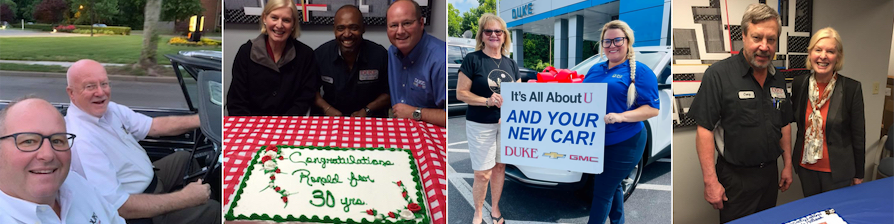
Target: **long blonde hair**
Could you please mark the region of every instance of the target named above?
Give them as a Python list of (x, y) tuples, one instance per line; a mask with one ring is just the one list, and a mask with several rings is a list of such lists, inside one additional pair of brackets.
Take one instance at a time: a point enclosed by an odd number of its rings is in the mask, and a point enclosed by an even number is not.
[[(602, 32), (600, 38), (604, 39), (605, 32), (610, 29), (618, 29), (622, 31), (625, 35), (627, 40), (626, 42), (627, 52), (627, 59), (629, 59), (630, 73), (630, 77), (631, 81), (630, 85), (628, 89), (627, 98), (627, 104), (628, 108), (633, 105), (636, 97), (635, 80), (636, 63), (635, 58), (635, 52), (632, 46), (634, 43), (634, 32), (627, 23), (620, 20), (615, 20), (605, 24), (602, 29)], [(602, 52), (602, 55), (605, 56), (605, 52)]]
[(508, 30), (506, 23), (503, 19), (491, 13), (484, 13), (480, 18), (478, 22), (478, 31), (476, 37), (476, 50), (484, 50), (485, 46), (483, 39), (484, 34), (483, 33), (485, 28), (488, 23), (492, 21), (497, 22), (501, 26), (501, 30), (503, 30), (504, 36), (503, 35), (504, 40), (500, 50), (501, 54), (508, 56), (510, 53), (511, 41), (511, 37)]

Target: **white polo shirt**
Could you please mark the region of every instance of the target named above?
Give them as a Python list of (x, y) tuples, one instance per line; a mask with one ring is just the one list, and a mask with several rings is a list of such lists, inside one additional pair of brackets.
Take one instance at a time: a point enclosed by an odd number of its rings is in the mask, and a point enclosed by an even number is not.
[(77, 136), (73, 145), (72, 171), (81, 175), (94, 185), (99, 193), (116, 208), (120, 208), (129, 197), (129, 195), (142, 193), (150, 183), (154, 173), (152, 164), (145, 150), (139, 145), (138, 141), (146, 137), (151, 127), (152, 118), (136, 112), (125, 106), (110, 102), (107, 110), (100, 119), (80, 110), (74, 103), (70, 104), (65, 118), (68, 131)]
[(125, 220), (118, 215), (117, 208), (115, 208), (100, 196), (90, 184), (82, 177), (78, 175), (73, 175), (70, 173), (60, 188), (56, 199), (60, 204), (61, 211), (58, 217), (50, 205), (41, 204), (37, 204), (17, 198), (12, 197), (1, 191), (0, 192), (0, 223), (7, 224), (15, 223), (28, 224), (82, 223), (125, 224)]

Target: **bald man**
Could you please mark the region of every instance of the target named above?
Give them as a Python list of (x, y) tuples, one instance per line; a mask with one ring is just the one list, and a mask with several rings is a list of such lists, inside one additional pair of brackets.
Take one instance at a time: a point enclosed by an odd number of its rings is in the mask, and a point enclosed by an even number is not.
[(20, 101), (11, 103), (4, 110), (0, 111), (0, 181), (0, 223), (117, 223), (124, 224), (124, 219), (119, 216), (116, 209), (101, 197), (91, 185), (79, 175), (68, 175), (72, 155), (70, 149), (76, 136), (66, 132), (65, 121), (57, 109), (44, 100), (35, 98), (26, 98)]
[(388, 51), (388, 75), (392, 108), (392, 112), (396, 118), (407, 118), (424, 121), (442, 127), (446, 126), (446, 43), (424, 32), (424, 18), (417, 2), (410, 0), (398, 0), (391, 4), (386, 14), (387, 35), (392, 45)]
[[(71, 101), (65, 120), (71, 132), (79, 136), (79, 143), (71, 150), (80, 158), (72, 162), (74, 171), (82, 175), (89, 181), (93, 183), (108, 202), (117, 208), (121, 216), (127, 219), (146, 219), (151, 218), (154, 223), (220, 223), (220, 203), (209, 199), (210, 186), (197, 181), (186, 184), (182, 180), (187, 162), (193, 162), (188, 152), (182, 151), (172, 154), (153, 163), (138, 142), (148, 136), (170, 136), (179, 135), (199, 127), (200, 123), (198, 115), (161, 117), (153, 118), (135, 112), (129, 108), (111, 101), (111, 87), (106, 71), (102, 65), (95, 61), (85, 59), (74, 63), (69, 69), (67, 75), (68, 85), (66, 89)], [(185, 185), (182, 190), (174, 191), (175, 187)]]

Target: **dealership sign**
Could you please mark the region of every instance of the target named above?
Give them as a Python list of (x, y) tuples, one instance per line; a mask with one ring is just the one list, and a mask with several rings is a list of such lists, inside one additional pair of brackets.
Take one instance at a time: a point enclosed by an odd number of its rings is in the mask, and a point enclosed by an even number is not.
[(527, 4), (520, 6), (516, 8), (512, 9), (512, 18), (515, 19), (531, 15), (533, 15), (533, 4), (531, 3), (527, 3)]
[(504, 100), (501, 109), (501, 142), (500, 149), (502, 163), (599, 174), (603, 170), (605, 126), (603, 118), (605, 113), (607, 85), (603, 83), (502, 83), (500, 91)]

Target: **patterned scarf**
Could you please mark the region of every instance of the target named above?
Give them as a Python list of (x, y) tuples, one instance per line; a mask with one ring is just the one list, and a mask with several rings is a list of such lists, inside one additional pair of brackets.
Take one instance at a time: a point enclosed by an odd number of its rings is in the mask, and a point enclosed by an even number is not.
[(815, 73), (809, 77), (809, 97), (811, 113), (808, 115), (806, 123), (805, 138), (802, 160), (801, 164), (815, 164), (818, 159), (822, 159), (823, 153), (823, 147), (824, 135), (822, 127), (824, 120), (819, 109), (829, 100), (830, 96), (834, 89), (837, 78), (837, 74), (833, 74), (832, 78), (820, 96), (820, 94), (815, 77)]

